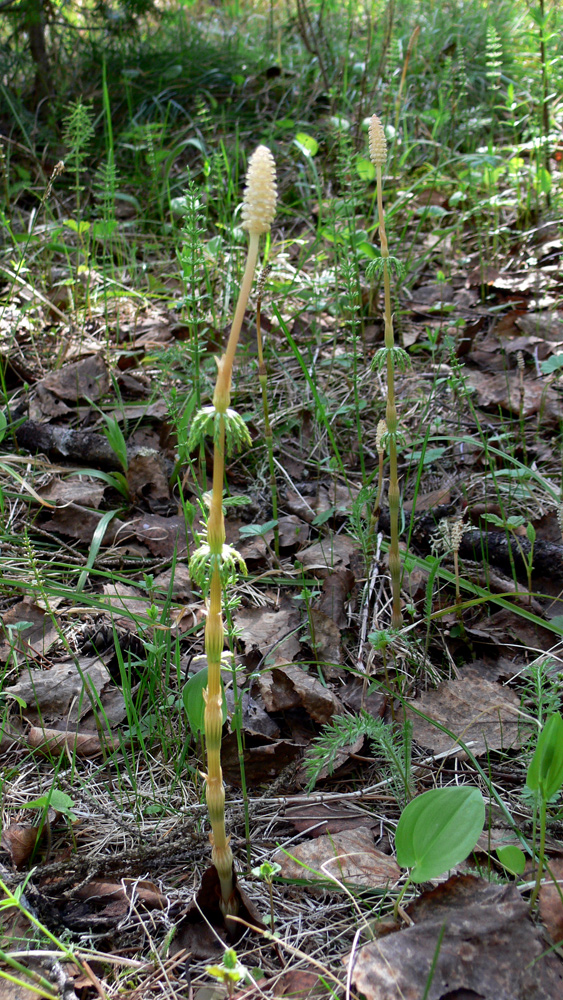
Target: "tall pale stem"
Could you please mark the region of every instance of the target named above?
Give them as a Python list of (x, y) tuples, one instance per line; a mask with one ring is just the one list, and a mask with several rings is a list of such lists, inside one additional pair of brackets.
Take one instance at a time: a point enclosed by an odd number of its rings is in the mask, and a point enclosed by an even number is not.
[(230, 404), (231, 377), (235, 354), (243, 319), (251, 289), (258, 255), (259, 243), (259, 234), (250, 233), (246, 265), (240, 289), (239, 296), (225, 352), (219, 362), (219, 367), (213, 402), (218, 411), (224, 412)]
[(207, 757), (206, 797), (212, 833), (212, 860), (218, 874), (221, 888), (221, 907), (225, 913), (235, 914), (238, 908), (233, 891), (233, 863), (232, 854), (225, 828), (225, 795), (221, 765), (221, 738), (223, 722), (222, 709), (221, 664), (224, 639), (220, 562), (225, 536), (223, 509), (223, 483), (225, 464), (225, 419), (223, 415), (230, 404), (231, 377), (235, 353), (254, 275), (259, 245), (259, 235), (251, 233), (245, 270), (226, 350), (219, 362), (213, 404), (220, 417), (219, 432), (214, 443), (213, 484), (207, 531), (207, 542), (214, 558), (210, 586), (209, 604), (205, 633), (205, 645), (208, 667), (208, 682), (205, 698), (206, 704), (204, 717)]
[(389, 567), (392, 589), (392, 627), (399, 629), (402, 625), (402, 617), (400, 591), (401, 564), (400, 560), (398, 523), (399, 517), (399, 502), (400, 498), (398, 476), (397, 441), (398, 422), (395, 398), (393, 350), (394, 346), (393, 319), (391, 305), (390, 279), (388, 261), (389, 254), (384, 219), (382, 189), (382, 176), (381, 165), (376, 166), (377, 183), (377, 195), (379, 222), (379, 232), (383, 265), (384, 299), (384, 341), (387, 352), (387, 395), (386, 420), (389, 439), (389, 484), (388, 495), (390, 530)]
[(232, 854), (225, 828), (225, 796), (221, 765), (221, 738), (223, 725), (221, 675), (221, 657), (224, 641), (224, 631), (222, 613), (222, 590), (219, 560), (225, 536), (222, 500), (224, 465), (225, 432), (224, 419), (221, 418), (220, 432), (214, 446), (213, 487), (209, 516), (207, 537), (211, 552), (216, 557), (213, 564), (210, 586), (209, 604), (205, 632), (205, 645), (208, 667), (208, 682), (205, 698), (206, 704), (204, 717), (207, 757), (206, 797), (212, 833), (212, 860), (218, 873), (221, 889), (221, 906), (225, 913), (236, 913), (236, 905), (233, 896)]

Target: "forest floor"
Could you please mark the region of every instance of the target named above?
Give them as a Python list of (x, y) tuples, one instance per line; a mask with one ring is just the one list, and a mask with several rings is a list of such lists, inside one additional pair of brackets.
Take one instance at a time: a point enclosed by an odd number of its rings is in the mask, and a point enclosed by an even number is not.
[[(0, 996), (212, 1000), (226, 994), (220, 979), (226, 941), (235, 946), (242, 979), (231, 987), (235, 997), (470, 997), (552, 998), (562, 994), (563, 818), (560, 799), (548, 805), (546, 855), (549, 867), (532, 914), (528, 906), (537, 870), (537, 822), (525, 779), (540, 727), (559, 709), (563, 650), (561, 457), (563, 332), (560, 222), (544, 200), (525, 212), (519, 196), (466, 214), (456, 208), (449, 179), (404, 190), (392, 164), (385, 179), (391, 250), (406, 263), (406, 279), (393, 279), (396, 339), (409, 354), (410, 367), (397, 375), (400, 451), (403, 628), (391, 630), (386, 484), (375, 532), (371, 520), (378, 487), (378, 423), (385, 415), (386, 380), (372, 365), (383, 339), (382, 292), (363, 267), (378, 244), (372, 198), (338, 192), (308, 203), (310, 215), (274, 223), (262, 307), (278, 506), (275, 520), (257, 362), (254, 294), (235, 363), (233, 404), (247, 423), (253, 446), (228, 460), (225, 532), (248, 566), (229, 594), (225, 613), (231, 653), (224, 671), (226, 714), (222, 752), (229, 831), (249, 923), (227, 937), (205, 872), (210, 862), (201, 734), (204, 599), (189, 577), (188, 561), (203, 534), (212, 455), (187, 453), (186, 441), (194, 411), (209, 403), (242, 263), (245, 236), (209, 247), (192, 225), (192, 266), (182, 280), (176, 259), (160, 262), (152, 292), (80, 264), (83, 235), (70, 194), (54, 195), (57, 215), (75, 221), (66, 236), (68, 271), (38, 278), (33, 266), (5, 272), (0, 321), (4, 414), (1, 474), (2, 732), (1, 946), (8, 973), (28, 987), (0, 979)], [(422, 887), (411, 885), (393, 913), (405, 876), (395, 861), (394, 832), (405, 803), (427, 789), (465, 784), (480, 788), (486, 803), (486, 823), (471, 857)], [(500, 863), (497, 848), (524, 847), (526, 867), (517, 876)], [(291, 185), (288, 156), (279, 172), (280, 202)], [(551, 161), (553, 191), (561, 182), (560, 163)]]

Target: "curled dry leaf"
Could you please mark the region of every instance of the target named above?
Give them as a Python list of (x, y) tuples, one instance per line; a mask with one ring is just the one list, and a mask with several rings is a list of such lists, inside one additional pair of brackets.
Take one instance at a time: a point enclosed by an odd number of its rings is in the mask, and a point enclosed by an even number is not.
[(125, 910), (129, 907), (131, 900), (140, 901), (146, 907), (150, 909), (164, 909), (167, 903), (166, 898), (151, 881), (134, 879), (124, 877), (119, 883), (91, 881), (77, 889), (74, 894), (79, 898), (85, 900), (114, 902), (118, 901), (127, 903)]
[(293, 1000), (314, 1000), (314, 998), (322, 998), (326, 1000), (327, 994), (326, 982), (316, 972), (299, 969), (290, 969), (278, 978), (274, 990), (273, 997), (287, 997)]
[[(245, 740), (244, 757), (245, 774), (247, 783), (251, 788), (270, 784), (284, 768), (293, 763), (301, 753), (301, 746), (286, 740), (269, 740), (264, 736), (247, 735)], [(241, 783), (240, 766), (236, 733), (230, 733), (222, 740), (222, 770), (226, 781), (240, 788)]]
[(169, 479), (167, 472), (165, 456), (161, 452), (151, 449), (142, 448), (128, 460), (127, 479), (129, 493), (133, 501), (137, 503), (146, 503), (152, 511), (156, 512), (169, 504), (170, 500)]
[(27, 736), (27, 741), (30, 747), (46, 753), (55, 753), (63, 748), (80, 757), (93, 757), (105, 750), (112, 750), (116, 748), (116, 744), (111, 740), (104, 740), (103, 749), (98, 733), (85, 733), (53, 730), (36, 727), (32, 727)]
[(289, 664), (260, 675), (256, 682), (268, 712), (277, 712), (301, 706), (314, 721), (324, 724), (335, 714), (343, 710), (338, 698), (315, 677), (305, 671), (297, 664)]
[(325, 677), (332, 680), (337, 678), (343, 673), (339, 668), (343, 661), (343, 656), (340, 629), (332, 618), (321, 610), (311, 608), (309, 614), (309, 640), (314, 651), (317, 662), (322, 665), (323, 672)]
[(175, 549), (178, 556), (186, 552), (186, 526), (184, 518), (179, 516), (165, 517), (160, 514), (146, 514), (127, 523), (127, 532), (134, 532), (138, 541), (145, 545), (153, 555), (161, 559), (167, 559), (172, 558)]
[[(28, 657), (35, 655), (44, 656), (59, 637), (52, 616), (48, 614), (29, 597), (25, 598), (7, 610), (2, 617), (2, 623), (4, 627), (5, 638), (0, 647), (0, 661), (5, 662), (14, 648)], [(23, 623), (29, 623), (29, 627), (16, 628)]]
[(37, 492), (44, 499), (51, 503), (63, 506), (70, 503), (83, 504), (89, 507), (98, 508), (102, 500), (106, 486), (98, 481), (86, 476), (73, 476), (68, 479), (62, 479), (56, 476), (44, 487), (39, 488)]
[(39, 832), (39, 829), (23, 823), (11, 822), (8, 826), (3, 829), (0, 842), (3, 849), (7, 851), (15, 867), (18, 868), (29, 859), (36, 845)]
[[(80, 504), (72, 502), (62, 507), (57, 507), (49, 519), (45, 521), (43, 527), (51, 532), (75, 539), (86, 544), (91, 542), (101, 520), (104, 514), (90, 510)], [(107, 524), (101, 544), (104, 547), (113, 545), (118, 535), (125, 528), (123, 523), (119, 518), (115, 517)]]

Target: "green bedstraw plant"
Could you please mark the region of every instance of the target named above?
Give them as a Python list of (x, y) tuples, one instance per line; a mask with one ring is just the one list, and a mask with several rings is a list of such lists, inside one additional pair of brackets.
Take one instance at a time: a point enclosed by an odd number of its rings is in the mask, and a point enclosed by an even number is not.
[(260, 235), (268, 232), (274, 217), (277, 196), (274, 159), (268, 148), (259, 146), (250, 159), (242, 209), (242, 225), (249, 233), (248, 256), (234, 317), (225, 352), (218, 362), (218, 373), (212, 405), (201, 409), (194, 418), (188, 443), (189, 450), (199, 447), (206, 434), (211, 434), (214, 443), (213, 484), (209, 507), (206, 543), (193, 554), (190, 564), (191, 577), (209, 594), (205, 632), (205, 649), (208, 667), (207, 688), (204, 692), (205, 706), (204, 716), (207, 757), (206, 796), (212, 833), (212, 860), (218, 874), (221, 890), (221, 908), (225, 914), (236, 914), (237, 904), (233, 886), (232, 854), (225, 828), (225, 797), (220, 758), (223, 721), (221, 675), (221, 664), (224, 642), (224, 630), (222, 612), (223, 589), (235, 576), (237, 563), (244, 572), (244, 562), (234, 549), (226, 545), (223, 509), (223, 485), (225, 466), (225, 453), (250, 441), (248, 430), (242, 418), (230, 407), (231, 379), (235, 353), (257, 261)]
[(398, 434), (398, 420), (395, 399), (395, 368), (406, 368), (409, 356), (399, 347), (395, 347), (390, 285), (390, 265), (397, 267), (398, 263), (395, 258), (390, 258), (385, 227), (382, 191), (382, 167), (387, 158), (387, 144), (381, 121), (373, 114), (369, 128), (369, 150), (371, 160), (376, 169), (379, 236), (381, 248), (381, 259), (371, 262), (382, 269), (384, 289), (384, 347), (377, 352), (374, 365), (379, 369), (386, 367), (387, 387), (386, 421), (389, 452), (389, 480), (388, 497), (390, 528), (389, 566), (392, 590), (392, 613), (391, 624), (394, 629), (399, 629), (402, 624), (401, 597), (401, 565), (399, 547), (399, 509), (400, 501), (397, 452)]

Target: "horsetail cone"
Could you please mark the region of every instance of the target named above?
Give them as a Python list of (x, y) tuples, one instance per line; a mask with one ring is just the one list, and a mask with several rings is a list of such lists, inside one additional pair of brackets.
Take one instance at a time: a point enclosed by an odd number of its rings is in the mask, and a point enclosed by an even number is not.
[(368, 131), (369, 143), (369, 151), (371, 160), (375, 167), (381, 166), (387, 161), (387, 142), (382, 124), (378, 116), (374, 114), (371, 118)]
[(260, 235), (268, 232), (275, 215), (277, 199), (277, 190), (275, 170), (275, 163), (272, 153), (266, 146), (260, 145), (250, 157), (246, 179), (242, 209), (242, 228), (253, 234)]
[(266, 146), (259, 145), (250, 158), (247, 173), (241, 212), (242, 226), (249, 234), (248, 256), (237, 305), (225, 353), (218, 363), (219, 369), (213, 403), (219, 412), (225, 412), (230, 403), (231, 372), (243, 318), (246, 309), (257, 261), (260, 236), (268, 232), (274, 219), (277, 201), (277, 192), (275, 162), (272, 153)]

